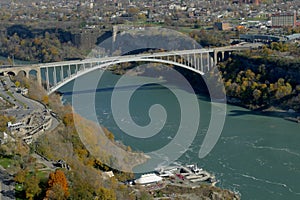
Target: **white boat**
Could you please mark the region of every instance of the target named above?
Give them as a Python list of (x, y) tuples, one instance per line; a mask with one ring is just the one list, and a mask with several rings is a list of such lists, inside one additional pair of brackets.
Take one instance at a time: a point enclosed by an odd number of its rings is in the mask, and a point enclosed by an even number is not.
[(204, 171), (203, 170), (202, 168), (198, 168), (198, 166), (193, 164), (191, 165), (187, 165), (187, 166), (194, 174), (198, 174)]
[(135, 180), (136, 185), (137, 184), (144, 185), (155, 183), (161, 182), (162, 181), (162, 177), (155, 175), (157, 174), (151, 173), (149, 174), (145, 174), (140, 177), (140, 178)]

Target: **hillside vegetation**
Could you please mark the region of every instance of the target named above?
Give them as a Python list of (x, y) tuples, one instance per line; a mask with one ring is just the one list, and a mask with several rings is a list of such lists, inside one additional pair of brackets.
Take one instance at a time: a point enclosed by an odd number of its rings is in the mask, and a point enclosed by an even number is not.
[(252, 109), (259, 108), (266, 108), (272, 106), (288, 110), (289, 108), (299, 112), (300, 110), (300, 59), (296, 56), (300, 53), (300, 48), (294, 45), (290, 45), (279, 43), (273, 43), (268, 47), (266, 46), (259, 50), (248, 51), (240, 54), (236, 54), (226, 62), (220, 64), (219, 68), (221, 72), (226, 89), (226, 93), (230, 100), (241, 105), (244, 105)]

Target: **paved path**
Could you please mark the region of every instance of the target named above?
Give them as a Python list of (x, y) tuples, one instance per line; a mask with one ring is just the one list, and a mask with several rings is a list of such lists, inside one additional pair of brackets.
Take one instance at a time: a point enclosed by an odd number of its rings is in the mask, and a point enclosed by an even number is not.
[(33, 153), (32, 156), (33, 157), (37, 159), (36, 163), (37, 162), (44, 164), (46, 167), (46, 168), (42, 170), (50, 170), (54, 171), (56, 168), (53, 164), (53, 162), (51, 161), (46, 160), (46, 159), (39, 155), (35, 153)]

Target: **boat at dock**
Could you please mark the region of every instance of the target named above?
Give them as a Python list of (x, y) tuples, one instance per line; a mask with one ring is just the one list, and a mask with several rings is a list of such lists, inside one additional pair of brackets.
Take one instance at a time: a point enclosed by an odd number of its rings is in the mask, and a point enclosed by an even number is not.
[(165, 178), (176, 178), (176, 177), (182, 181), (185, 181), (191, 183), (206, 182), (204, 181), (214, 184), (212, 183), (216, 182), (215, 177), (208, 172), (202, 169), (203, 168), (198, 168), (198, 166), (194, 164), (191, 164), (187, 165), (181, 165), (175, 166), (161, 167), (157, 169), (156, 170), (156, 171), (160, 177)]
[(205, 177), (207, 176), (200, 178), (191, 180), (191, 182), (195, 183), (196, 182), (201, 182), (205, 181), (209, 179), (209, 177)]

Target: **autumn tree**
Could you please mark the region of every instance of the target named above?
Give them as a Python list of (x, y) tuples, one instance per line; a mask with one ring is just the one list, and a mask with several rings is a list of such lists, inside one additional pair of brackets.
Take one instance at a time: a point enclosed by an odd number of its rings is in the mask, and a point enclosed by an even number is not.
[(26, 180), (26, 176), (28, 172), (26, 171), (28, 170), (24, 170), (22, 169), (16, 173), (14, 177), (14, 181), (18, 183), (23, 185)]
[(34, 176), (30, 176), (26, 177), (24, 184), (25, 191), (26, 197), (27, 198), (31, 200), (33, 200), (35, 196), (36, 197), (39, 193), (40, 195), (41, 189), (39, 185), (40, 181), (40, 180), (37, 176), (33, 175)]
[(49, 99), (48, 95), (44, 95), (46, 96), (43, 96), (42, 101), (44, 104), (49, 105)]
[(285, 83), (285, 80), (283, 78), (279, 78), (281, 79), (278, 79), (277, 83), (275, 83), (276, 91), (275, 96), (278, 100), (279, 99), (283, 97), (292, 93), (292, 87), (289, 83)]
[(10, 122), (14, 123), (15, 119), (15, 118), (10, 116), (0, 115), (0, 132), (4, 132), (7, 131), (7, 123)]
[(67, 199), (68, 195), (69, 197), (68, 185), (66, 177), (63, 171), (59, 170), (55, 170), (57, 171), (50, 173), (48, 183), (48, 189), (46, 193), (46, 199)]
[(256, 101), (258, 101), (260, 98), (262, 94), (262, 93), (259, 89), (255, 89), (253, 92), (253, 96)]
[(65, 125), (66, 126), (73, 126), (74, 125), (73, 114), (74, 113), (69, 112), (71, 113), (66, 113), (63, 118), (63, 122)]
[(65, 192), (61, 186), (62, 185), (56, 184), (50, 189), (52, 190), (47, 190), (46, 195), (46, 196), (45, 200), (49, 199), (54, 200), (64, 200), (66, 199)]
[(19, 81), (17, 81), (16, 80), (15, 85), (17, 88), (21, 86), (19, 85), (21, 85)]
[(105, 187), (100, 187), (97, 192), (98, 199), (101, 200), (116, 200), (116, 196), (115, 192), (111, 189), (103, 188)]

